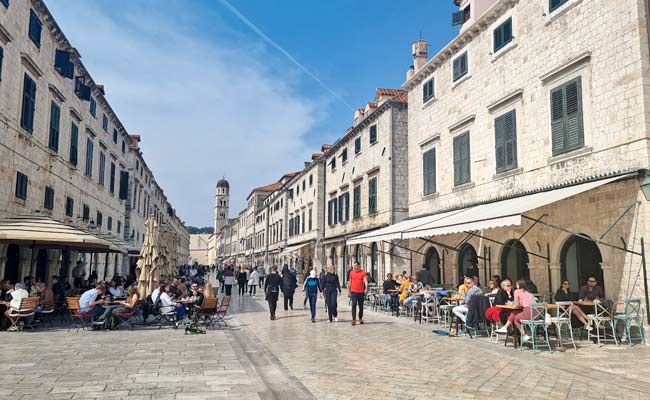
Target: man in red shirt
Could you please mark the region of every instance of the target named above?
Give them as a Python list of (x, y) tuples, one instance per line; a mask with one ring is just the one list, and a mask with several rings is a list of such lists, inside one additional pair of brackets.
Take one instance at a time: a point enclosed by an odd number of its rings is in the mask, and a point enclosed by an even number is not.
[(359, 262), (355, 261), (353, 265), (354, 269), (349, 274), (349, 295), (352, 305), (352, 326), (356, 325), (357, 305), (359, 306), (359, 320), (360, 324), (363, 324), (363, 303), (368, 287), (368, 283), (365, 271), (361, 270)]

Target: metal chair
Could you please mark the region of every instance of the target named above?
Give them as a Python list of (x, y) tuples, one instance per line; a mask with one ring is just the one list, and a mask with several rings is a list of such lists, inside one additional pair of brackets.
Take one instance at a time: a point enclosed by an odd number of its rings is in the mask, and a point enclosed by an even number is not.
[(573, 329), (571, 323), (571, 317), (573, 310), (574, 304), (570, 301), (563, 302), (556, 302), (557, 307), (555, 316), (551, 316), (550, 321), (555, 327), (558, 343), (561, 347), (564, 343), (562, 337), (562, 329), (567, 327), (569, 334), (569, 338), (575, 350), (577, 350), (573, 334)]
[[(520, 320), (522, 328), (520, 334), (521, 343), (520, 350), (522, 350), (524, 343), (530, 343), (533, 351), (537, 351), (537, 345), (547, 346), (550, 352), (552, 351), (548, 335), (548, 329), (546, 321), (546, 315), (548, 310), (547, 303), (533, 303), (529, 305), (531, 316), (529, 320)], [(538, 329), (542, 329), (545, 339), (538, 343)], [(530, 330), (531, 334), (529, 340), (524, 340), (526, 328)]]
[(213, 326), (223, 323), (226, 328), (228, 325), (225, 319), (229, 306), (230, 302), (230, 296), (224, 296), (221, 303), (217, 309), (213, 319), (214, 319)]
[(440, 323), (440, 316), (438, 310), (439, 304), (437, 297), (434, 295), (429, 298), (425, 298), (422, 304), (422, 312), (421, 310), (422, 319), (426, 322)]
[[(619, 322), (622, 322), (625, 326), (625, 332), (621, 334), (621, 340), (624, 335), (627, 340), (628, 345), (631, 346), (633, 339), (640, 339), (645, 346), (645, 341), (643, 327), (643, 320), (641, 312), (641, 301), (638, 299), (630, 299), (624, 301), (625, 308), (623, 314), (615, 314), (613, 317), (613, 332), (615, 341), (618, 347), (619, 343), (616, 337), (616, 328)], [(635, 324), (639, 330), (639, 335), (631, 335), (631, 328)]]
[(588, 340), (595, 336), (597, 340), (597, 344), (601, 346), (601, 331), (603, 332), (602, 339), (607, 341), (607, 325), (608, 323), (611, 330), (611, 336), (617, 344), (614, 329), (614, 325), (610, 308), (611, 308), (611, 301), (607, 300), (603, 301), (597, 299), (593, 301), (594, 305), (594, 313), (587, 315), (589, 321), (595, 328), (596, 334), (594, 335), (592, 330), (587, 332), (588, 334)]

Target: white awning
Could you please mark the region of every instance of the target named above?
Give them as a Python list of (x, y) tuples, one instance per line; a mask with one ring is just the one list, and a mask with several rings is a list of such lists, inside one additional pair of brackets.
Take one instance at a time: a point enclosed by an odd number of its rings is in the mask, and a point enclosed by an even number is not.
[(405, 239), (435, 236), (468, 231), (473, 231), (521, 224), (522, 215), (526, 212), (576, 195), (587, 191), (630, 176), (631, 174), (615, 177), (528, 195), (453, 211), (403, 221), (397, 224), (350, 239), (347, 244), (366, 243), (382, 240)]
[(290, 246), (286, 247), (280, 254), (281, 255), (290, 255), (297, 252), (304, 247), (307, 246), (311, 245), (313, 243), (304, 243), (298, 245)]

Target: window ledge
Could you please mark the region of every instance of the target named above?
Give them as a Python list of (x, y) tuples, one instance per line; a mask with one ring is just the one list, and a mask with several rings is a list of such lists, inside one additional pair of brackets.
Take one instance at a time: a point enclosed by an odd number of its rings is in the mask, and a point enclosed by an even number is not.
[(427, 194), (423, 194), (422, 196), (422, 200), (433, 200), (439, 197), (439, 192), (432, 192), (434, 193)]
[(362, 151), (359, 151), (357, 154), (356, 152), (354, 156), (357, 157), (361, 155), (362, 153)]
[(555, 156), (548, 159), (548, 164), (554, 164), (570, 160), (571, 159), (578, 158), (582, 156), (590, 154), (593, 150), (592, 147), (584, 147), (579, 149), (566, 153)]
[(464, 82), (468, 80), (473, 76), (469, 73), (465, 75), (457, 80), (458, 81), (453, 82), (451, 89), (453, 90), (457, 87)]
[(511, 42), (507, 44), (496, 52), (492, 54), (492, 57), (491, 62), (493, 63), (510, 51), (518, 46), (518, 43), (513, 39)]
[(430, 106), (437, 101), (437, 98), (435, 96), (429, 99), (425, 102), (423, 104), (421, 108), (422, 110), (429, 107)]
[(26, 199), (23, 199), (16, 197), (14, 201), (16, 201), (14, 202), (23, 206), (27, 205), (26, 204)]
[(369, 147), (372, 147), (378, 144), (378, 140), (374, 141), (376, 142), (369, 143)]
[(467, 182), (469, 183), (462, 184), (453, 188), (452, 191), (453, 192), (461, 191), (464, 190), (472, 188), (475, 186), (475, 182)]
[(575, 7), (584, 0), (570, 0), (569, 2), (560, 7), (560, 8), (548, 13), (546, 17), (546, 21), (544, 25), (547, 26), (560, 17)]
[(520, 174), (523, 172), (523, 168), (519, 167), (520, 168), (516, 168), (509, 170), (505, 171), (496, 173), (493, 176), (493, 180), (498, 180), (503, 179)]

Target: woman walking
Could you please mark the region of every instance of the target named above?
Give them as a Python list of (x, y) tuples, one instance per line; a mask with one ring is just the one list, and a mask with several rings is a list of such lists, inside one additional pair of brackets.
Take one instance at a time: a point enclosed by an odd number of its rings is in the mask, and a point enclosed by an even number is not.
[(293, 298), (297, 284), (297, 280), (295, 275), (291, 272), (286, 264), (285, 264), (282, 271), (282, 289), (284, 296), (284, 311), (288, 310), (288, 305), (293, 311)]
[(278, 298), (280, 290), (283, 280), (277, 273), (277, 266), (271, 266), (269, 274), (265, 280), (264, 291), (265, 289), (266, 299), (269, 304), (270, 319), (275, 321), (276, 317), (275, 315), (277, 304)]
[(255, 267), (251, 273), (250, 273), (248, 281), (247, 280), (249, 291), (249, 295), (251, 296), (255, 296), (256, 294), (256, 290), (259, 283), (259, 275), (257, 271), (257, 267)]
[(333, 320), (338, 322), (337, 315), (337, 296), (341, 294), (341, 288), (339, 278), (331, 265), (326, 268), (326, 273), (323, 277), (323, 291), (327, 308), (328, 317), (330, 324)]
[(316, 308), (316, 304), (318, 293), (322, 290), (321, 288), (319, 279), (317, 277), (315, 270), (311, 270), (309, 278), (305, 280), (303, 287), (303, 292), (305, 292), (309, 300), (311, 315), (311, 322), (315, 323)]
[(237, 275), (237, 282), (239, 290), (239, 294), (241, 298), (242, 297), (244, 296), (246, 292), (246, 286), (248, 278), (247, 276), (247, 272), (244, 268), (240, 266), (239, 271)]
[(232, 290), (232, 286), (234, 285), (235, 281), (235, 275), (233, 270), (232, 267), (227, 267), (225, 272), (224, 273), (224, 280), (225, 296), (231, 296)]

